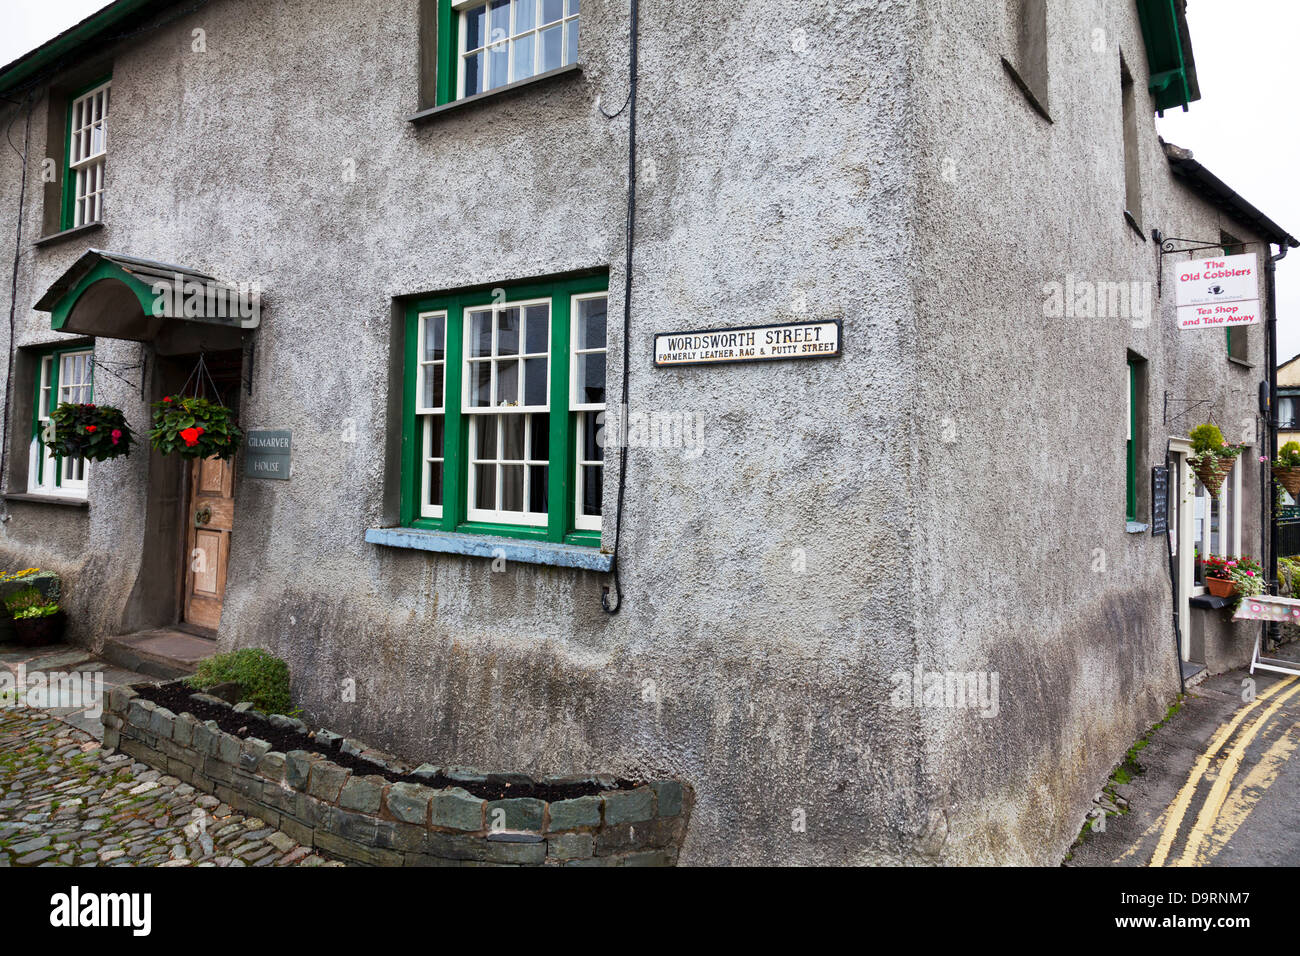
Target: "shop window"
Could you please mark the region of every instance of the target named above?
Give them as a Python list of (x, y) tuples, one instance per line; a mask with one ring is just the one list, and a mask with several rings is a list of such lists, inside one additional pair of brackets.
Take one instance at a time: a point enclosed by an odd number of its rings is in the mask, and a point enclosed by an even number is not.
[(406, 526), (598, 545), (602, 510), (607, 278), (601, 276), (441, 296), (417, 302), (407, 310), (401, 521)]
[(1196, 554), (1195, 581), (1197, 585), (1204, 585), (1203, 559), (1208, 555), (1223, 557), (1238, 557), (1241, 553), (1240, 539), (1241, 533), (1240, 520), (1241, 482), (1243, 453), (1238, 459), (1232, 471), (1224, 480), (1217, 499), (1213, 497), (1199, 480), (1194, 480), (1194, 489), (1191, 503), (1193, 542)]
[(108, 123), (111, 89), (111, 82), (101, 82), (71, 99), (68, 109), (68, 139), (62, 227), (68, 229), (102, 221), (106, 188), (105, 176), (108, 141)]
[(89, 463), (83, 459), (56, 458), (49, 453), (42, 440), (53, 436), (51, 414), (58, 405), (65, 402), (78, 404), (91, 402), (93, 390), (93, 350), (80, 347), (43, 349), (35, 354), (36, 369), (27, 488), (29, 493), (84, 498), (88, 488)]

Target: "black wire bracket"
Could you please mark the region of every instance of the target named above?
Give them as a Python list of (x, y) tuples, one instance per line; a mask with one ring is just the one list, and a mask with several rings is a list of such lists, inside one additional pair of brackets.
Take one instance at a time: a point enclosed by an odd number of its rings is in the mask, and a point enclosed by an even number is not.
[[(1163, 425), (1168, 426), (1187, 417), (1198, 408), (1202, 406), (1213, 406), (1213, 399), (1186, 399), (1174, 398), (1169, 391), (1164, 391)], [(1170, 418), (1170, 403), (1185, 406), (1182, 411)], [(1211, 422), (1213, 418), (1212, 411), (1208, 418)]]

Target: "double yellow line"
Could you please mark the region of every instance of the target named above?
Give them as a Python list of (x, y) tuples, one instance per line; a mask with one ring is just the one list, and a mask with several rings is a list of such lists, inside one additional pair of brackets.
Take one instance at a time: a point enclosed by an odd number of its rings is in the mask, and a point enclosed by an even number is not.
[(1289, 688), (1275, 700), (1234, 744), (1224, 763), (1189, 835), (1183, 853), (1175, 865), (1186, 866), (1194, 864), (1197, 850), (1217, 818), (1231, 783), (1247, 747), (1271, 717), (1292, 697), (1300, 692), (1300, 678), (1292, 676), (1273, 685), (1259, 695), (1218, 732), (1205, 752), (1201, 754), (1188, 779), (1175, 798), (1150, 864), (1155, 867), (1165, 865), (1174, 841), (1199, 784), (1215, 757), (1250, 713), (1284, 688)]

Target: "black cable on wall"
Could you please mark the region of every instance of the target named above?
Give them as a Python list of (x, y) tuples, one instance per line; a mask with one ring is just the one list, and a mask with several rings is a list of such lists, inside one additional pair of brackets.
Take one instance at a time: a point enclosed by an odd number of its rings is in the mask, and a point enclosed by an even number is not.
[(623, 314), (623, 352), (619, 436), (619, 472), (615, 516), (615, 537), (612, 563), (614, 603), (610, 603), (609, 587), (603, 590), (601, 600), (602, 609), (609, 614), (617, 614), (622, 607), (622, 595), (619, 574), (619, 554), (627, 469), (627, 438), (622, 417), (629, 403), (630, 320), (636, 200), (636, 96), (638, 72), (638, 0), (630, 0), (630, 67), (628, 103), (629, 107), (627, 213), (625, 239), (626, 251)]

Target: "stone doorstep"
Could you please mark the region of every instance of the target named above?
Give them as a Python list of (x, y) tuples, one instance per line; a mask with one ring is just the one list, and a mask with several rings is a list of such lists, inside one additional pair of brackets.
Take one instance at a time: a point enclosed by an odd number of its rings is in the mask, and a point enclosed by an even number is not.
[(100, 655), (115, 665), (152, 677), (173, 679), (192, 675), (200, 661), (217, 653), (215, 641), (172, 629), (162, 628), (154, 630), (108, 638)]
[[(159, 769), (192, 768), (192, 785), (252, 814), (274, 821), (299, 842), (361, 865), (397, 866), (462, 865), (674, 865), (692, 801), (689, 788), (676, 780), (653, 780), (631, 791), (612, 791), (548, 804), (534, 798), (510, 798), (500, 801), (479, 800), (457, 787), (437, 791), (419, 786), (418, 801), (430, 800), (430, 821), (424, 825), (394, 822), (386, 801), (391, 787), (378, 776), (357, 776), (325, 758), (313, 756), (305, 762), (300, 787), (287, 787), (294, 760), (273, 751), (275, 781), (260, 775), (263, 750), (220, 731), (209, 731), (211, 742), (203, 753), (158, 734), (174, 726), (179, 716), (157, 721), (152, 703), (140, 701), (137, 723), (121, 719), (120, 750)], [(121, 693), (110, 701), (116, 716), (129, 717), (134, 693)], [(505, 832), (493, 832), (486, 822), (493, 809), (504, 811)], [(439, 799), (453, 801), (440, 814)], [(422, 838), (404, 831), (421, 829)]]

